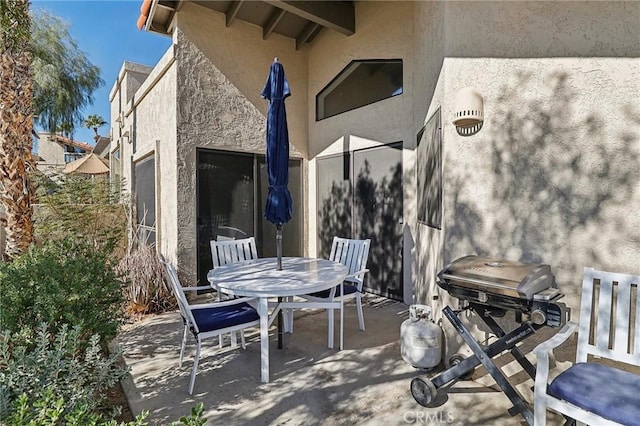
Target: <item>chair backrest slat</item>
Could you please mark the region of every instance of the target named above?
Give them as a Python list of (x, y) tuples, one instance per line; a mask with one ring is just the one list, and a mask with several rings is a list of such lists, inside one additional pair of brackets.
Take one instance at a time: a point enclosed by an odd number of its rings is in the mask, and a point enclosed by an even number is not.
[(580, 324), (577, 349), (577, 362), (586, 362), (589, 355), (602, 357), (635, 365), (640, 365), (640, 300), (638, 289), (640, 282), (640, 276), (600, 271), (590, 268), (584, 268), (583, 289), (580, 311)]
[[(338, 237), (334, 237), (329, 259), (344, 264), (348, 269), (348, 273), (352, 274), (366, 268), (370, 243), (370, 239), (362, 240), (349, 239)], [(358, 279), (348, 279), (349, 281), (358, 282)]]
[[(640, 354), (640, 282), (634, 287), (635, 305), (635, 321), (633, 333), (630, 334), (634, 339), (634, 354)], [(634, 299), (631, 299), (630, 306), (634, 307)]]
[(625, 283), (618, 283), (616, 299), (615, 324), (615, 335), (613, 343), (613, 350), (617, 353), (628, 353), (629, 351), (630, 325), (631, 327), (630, 321), (631, 317), (630, 312), (631, 291), (632, 285)]
[(596, 347), (601, 348), (608, 348), (610, 335), (613, 292), (613, 283), (609, 280), (605, 279), (600, 281), (600, 289), (597, 308), (598, 309), (596, 331)]
[(213, 240), (210, 242), (213, 264), (214, 268), (228, 264), (235, 263), (241, 261), (254, 259), (258, 258), (255, 240), (253, 236), (245, 239), (218, 241)]

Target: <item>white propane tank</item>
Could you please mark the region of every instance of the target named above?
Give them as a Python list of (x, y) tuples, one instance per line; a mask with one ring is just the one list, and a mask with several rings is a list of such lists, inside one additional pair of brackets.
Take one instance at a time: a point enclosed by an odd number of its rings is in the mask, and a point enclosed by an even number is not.
[(442, 331), (440, 327), (434, 323), (431, 317), (431, 307), (424, 305), (411, 305), (409, 309), (410, 318), (404, 321), (401, 325), (401, 353), (402, 357), (406, 362), (414, 367), (424, 369), (429, 369), (433, 368), (439, 364), (441, 359), (442, 345)]

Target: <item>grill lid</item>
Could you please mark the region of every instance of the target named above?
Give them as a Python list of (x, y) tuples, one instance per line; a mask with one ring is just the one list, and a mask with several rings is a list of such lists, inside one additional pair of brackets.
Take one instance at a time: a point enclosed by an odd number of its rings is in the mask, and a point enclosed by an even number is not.
[(549, 288), (557, 288), (554, 276), (549, 265), (543, 264), (530, 264), (507, 260), (470, 255), (460, 258), (452, 262), (438, 274), (440, 280), (448, 286), (458, 286), (484, 292), (531, 300), (533, 295)]

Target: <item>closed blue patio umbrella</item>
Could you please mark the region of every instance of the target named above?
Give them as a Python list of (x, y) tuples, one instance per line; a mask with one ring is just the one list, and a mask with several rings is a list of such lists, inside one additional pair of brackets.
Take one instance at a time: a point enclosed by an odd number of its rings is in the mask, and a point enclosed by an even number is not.
[(285, 105), (285, 98), (290, 96), (290, 88), (282, 65), (276, 58), (270, 68), (269, 75), (261, 96), (269, 101), (267, 118), (266, 156), (269, 188), (264, 214), (265, 218), (276, 225), (277, 269), (282, 270), (282, 225), (290, 221), (292, 214), (292, 201), (288, 186), (289, 141)]

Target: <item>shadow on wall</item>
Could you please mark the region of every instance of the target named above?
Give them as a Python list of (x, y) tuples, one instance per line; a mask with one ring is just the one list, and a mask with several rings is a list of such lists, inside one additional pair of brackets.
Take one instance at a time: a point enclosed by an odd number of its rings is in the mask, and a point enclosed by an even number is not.
[[(372, 179), (370, 163), (366, 159), (363, 166), (357, 173), (352, 196), (350, 181), (334, 181), (328, 194), (321, 194), (318, 232), (320, 244), (319, 256), (324, 258), (328, 258), (334, 236), (340, 236), (360, 239), (371, 238), (368, 267), (370, 271), (365, 282), (365, 287), (373, 288), (383, 293), (403, 290), (391, 286), (402, 285), (397, 276), (402, 270), (402, 257), (395, 254), (402, 253), (402, 238), (399, 238), (397, 228), (402, 217), (403, 199), (396, 194), (402, 194), (402, 163), (398, 163), (389, 168), (389, 172), (379, 180)], [(356, 212), (355, 235), (352, 231), (352, 203), (354, 203)]]
[[(602, 118), (595, 114), (578, 118), (573, 108), (576, 96), (566, 73), (556, 72), (548, 76), (545, 90), (533, 85), (531, 74), (520, 74), (515, 83), (502, 88), (494, 113), (490, 164), (478, 164), (474, 167), (490, 167), (493, 178), (490, 196), (482, 210), (471, 201), (465, 199), (463, 191), (470, 181), (470, 174), (452, 177), (450, 196), (454, 207), (453, 220), (448, 227), (445, 244), (445, 260), (460, 253), (488, 254), (527, 261), (548, 263), (573, 279), (580, 275), (585, 262), (607, 267), (606, 263), (623, 255), (624, 242), (640, 240), (639, 231), (633, 226), (627, 205), (639, 196), (633, 192), (639, 180), (637, 140), (640, 121), (629, 106), (620, 112), (622, 127), (616, 129), (617, 135), (606, 137)], [(535, 97), (526, 97), (525, 93), (536, 93)]]
[(343, 237), (350, 237), (352, 233), (351, 228), (351, 187), (348, 181), (333, 181), (331, 187), (330, 193), (320, 201), (320, 209), (318, 215), (318, 237), (320, 246), (319, 251), (319, 257), (327, 259), (329, 257), (333, 239), (334, 236)]

